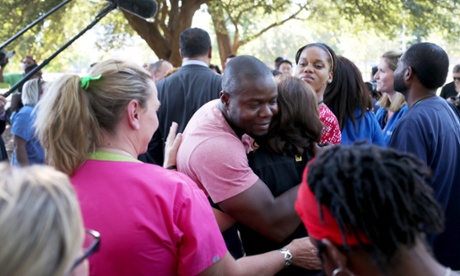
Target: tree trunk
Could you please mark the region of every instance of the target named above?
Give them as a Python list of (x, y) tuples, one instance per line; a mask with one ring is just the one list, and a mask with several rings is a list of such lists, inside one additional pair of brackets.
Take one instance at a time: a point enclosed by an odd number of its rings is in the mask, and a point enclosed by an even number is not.
[(221, 7), (219, 7), (219, 3), (215, 4), (208, 4), (208, 10), (211, 16), (216, 35), (217, 40), (220, 59), (222, 68), (225, 69), (225, 65), (226, 57), (231, 54), (238, 54), (232, 50), (232, 43), (224, 18), (224, 13)]
[(182, 31), (191, 27), (192, 20), (195, 13), (200, 7), (203, 4), (208, 2), (210, 0), (193, 0), (181, 1), (182, 6), (179, 6), (179, 0), (158, 0), (158, 11), (154, 19), (154, 22), (149, 22), (136, 16), (126, 12), (123, 12), (129, 23), (136, 32), (141, 36), (160, 59), (168, 60), (170, 62), (176, 67), (180, 67), (182, 62), (179, 51), (179, 38)]

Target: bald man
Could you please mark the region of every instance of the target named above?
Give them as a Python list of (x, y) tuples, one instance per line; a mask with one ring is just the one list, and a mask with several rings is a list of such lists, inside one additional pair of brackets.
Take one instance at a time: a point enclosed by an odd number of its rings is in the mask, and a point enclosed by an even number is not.
[(298, 186), (294, 187), (275, 199), (266, 185), (249, 167), (246, 153), (246, 149), (241, 140), (244, 134), (254, 137), (267, 134), (273, 116), (278, 112), (276, 83), (269, 68), (259, 60), (250, 56), (237, 56), (228, 65), (223, 78), (220, 99), (209, 102), (198, 110), (190, 120), (183, 134), (183, 140), (177, 156), (177, 164), (178, 170), (186, 174), (196, 182), (223, 211), (239, 222), (274, 241), (280, 242), (286, 239), (300, 224), (300, 220), (295, 212), (294, 207)]
[(166, 73), (174, 69), (173, 65), (169, 62), (165, 60), (160, 60), (150, 65), (149, 64), (149, 68), (155, 83), (157, 83), (165, 78)]

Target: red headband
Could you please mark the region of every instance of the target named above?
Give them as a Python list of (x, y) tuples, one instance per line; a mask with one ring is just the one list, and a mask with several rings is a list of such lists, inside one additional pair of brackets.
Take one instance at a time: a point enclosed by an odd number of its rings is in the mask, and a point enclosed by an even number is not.
[[(341, 230), (336, 220), (325, 206), (318, 203), (306, 180), (308, 175), (308, 170), (309, 166), (307, 166), (304, 172), (302, 183), (299, 189), (297, 199), (295, 203), (295, 208), (301, 219), (307, 229), (309, 235), (317, 240), (321, 240), (325, 238), (329, 239), (333, 243), (339, 245), (355, 246), (361, 244), (353, 233), (347, 233)], [(361, 243), (369, 243), (367, 238), (362, 232), (357, 232)], [(322, 220), (319, 209), (321, 207), (323, 219)]]

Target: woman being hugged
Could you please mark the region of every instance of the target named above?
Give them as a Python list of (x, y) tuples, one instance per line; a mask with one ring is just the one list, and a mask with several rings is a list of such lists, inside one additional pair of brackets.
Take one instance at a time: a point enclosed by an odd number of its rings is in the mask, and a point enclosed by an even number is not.
[[(141, 163), (135, 157), (144, 152), (158, 124), (156, 112), (160, 105), (155, 85), (148, 71), (139, 66), (126, 61), (113, 59), (98, 63), (93, 67), (90, 76), (82, 78), (76, 75), (65, 75), (51, 85), (40, 106), (37, 121), (37, 128), (46, 153), (46, 160), (49, 164), (70, 175), (80, 201), (85, 227), (99, 231), (104, 240), (97, 255), (90, 257), (91, 275), (205, 275), (218, 275), (234, 273), (259, 274), (272, 274), (284, 267), (286, 259), (278, 252), (270, 252), (250, 260), (245, 258), (235, 261), (228, 252), (209, 204), (203, 192), (185, 175), (153, 165)], [(302, 241), (295, 241), (288, 246), (294, 256), (293, 262), (297, 264), (300, 257), (300, 248), (304, 245)], [(173, 169), (175, 165), (175, 153), (165, 160), (165, 165)], [(176, 150), (180, 135), (174, 145), (170, 135), (166, 144)], [(175, 134), (174, 128), (170, 133)]]
[[(294, 77), (284, 77), (278, 85), (278, 112), (274, 117), (267, 135), (254, 139), (259, 147), (248, 154), (249, 165), (257, 176), (267, 185), (275, 198), (293, 187), (297, 186), (301, 181), (302, 174), (306, 165), (314, 156), (317, 144), (321, 136), (322, 124), (319, 118), (315, 93), (311, 87), (303, 81)], [(288, 238), (281, 243), (277, 243), (261, 235), (248, 227), (241, 224), (238, 227), (246, 255), (253, 255), (279, 248), (289, 243), (295, 238), (307, 237), (304, 225), (300, 225)], [(315, 275), (319, 268), (313, 265), (307, 270), (292, 266), (276, 275)], [(307, 246), (304, 250), (308, 250)]]
[(310, 85), (315, 90), (318, 101), (319, 117), (323, 124), (322, 133), (320, 143), (323, 144), (327, 143), (338, 144), (341, 142), (341, 134), (338, 122), (336, 116), (323, 101), (323, 97), (327, 86), (333, 81), (333, 77), (336, 70), (336, 62), (337, 58), (334, 51), (327, 45), (323, 43), (312, 43), (301, 47), (297, 52), (295, 58), (296, 63), (295, 76), (301, 79)]
[(386, 144), (388, 144), (397, 122), (408, 110), (404, 95), (394, 90), (393, 86), (394, 78), (394, 72), (400, 57), (401, 57), (402, 53), (398, 51), (389, 51), (384, 53), (380, 61), (377, 72), (375, 75), (375, 79), (377, 83), (376, 91), (384, 93), (382, 97), (376, 104), (382, 107), (377, 111), (376, 116), (383, 133)]

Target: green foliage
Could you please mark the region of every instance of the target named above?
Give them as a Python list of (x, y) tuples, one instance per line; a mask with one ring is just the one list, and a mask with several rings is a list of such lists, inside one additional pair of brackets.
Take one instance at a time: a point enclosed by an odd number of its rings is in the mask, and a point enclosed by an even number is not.
[(309, 3), (309, 9), (311, 12), (310, 20), (318, 20), (331, 23), (330, 27), (336, 29), (342, 27), (341, 22), (345, 20), (353, 24), (353, 31), (358, 32), (364, 30), (375, 30), (391, 38), (398, 37), (405, 26), (406, 34), (418, 36), (419, 38), (425, 38), (432, 32), (442, 30), (448, 30), (449, 36), (454, 37), (460, 35), (460, 26), (457, 21), (460, 15), (460, 3), (455, 0), (388, 0), (384, 1), (372, 0), (334, 0), (328, 1), (314, 0)]
[[(6, 73), (18, 72), (22, 72), (21, 62), (22, 58), (27, 55), (31, 55), (40, 63), (51, 55), (73, 37), (89, 23), (103, 6), (93, 1), (72, 1), (55, 12), (46, 19), (17, 39), (6, 48), (6, 51), (15, 50), (16, 54), (10, 61), (6, 69)], [(0, 13), (9, 15), (4, 18), (3, 28), (0, 31), (0, 41), (5, 41), (10, 37), (59, 4), (62, 0), (8, 0), (1, 3), (0, 8)], [(75, 45), (71, 45), (48, 64), (44, 69), (46, 72), (65, 71), (75, 71), (75, 69), (81, 67), (81, 61), (86, 59), (85, 54), (80, 52)], [(73, 44), (78, 44), (78, 40)], [(84, 39), (84, 36), (79, 39)]]
[[(207, 3), (209, 11), (217, 11), (223, 25), (215, 25), (216, 31), (230, 36), (233, 51), (241, 46), (241, 54), (248, 53), (254, 54), (271, 64), (274, 57), (280, 55), (292, 59), (297, 48), (304, 44), (315, 41), (322, 41), (329, 44), (340, 53), (345, 54), (352, 58), (363, 56), (365, 60), (377, 60), (382, 51), (389, 48), (409, 46), (413, 43), (435, 36), (440, 43), (451, 48), (454, 54), (460, 52), (457, 45), (460, 32), (460, 2), (456, 0), (335, 0), (266, 0), (159, 0), (159, 13), (152, 24), (159, 25), (157, 33), (151, 32), (151, 28), (139, 25), (144, 32), (141, 36), (147, 40), (151, 38), (148, 44), (158, 55), (167, 58), (178, 46), (172, 43), (183, 29), (179, 23), (187, 22), (194, 13), (195, 7), (187, 6), (192, 2), (200, 4)], [(24, 55), (33, 55), (39, 63), (49, 56), (93, 20), (95, 16), (108, 2), (98, 0), (74, 0), (42, 22), (6, 48), (7, 51), (15, 50), (16, 54), (10, 61), (6, 73), (21, 71), (21, 60)], [(75, 71), (88, 66), (104, 55), (108, 55), (115, 50), (131, 45), (136, 33), (120, 11), (113, 11), (95, 27), (58, 56), (46, 67), (45, 71)], [(1, 0), (0, 12), (4, 15), (0, 32), (0, 42), (4, 41), (64, 0)], [(294, 18), (305, 18), (302, 22), (290, 21), (288, 27), (272, 28), (286, 22), (285, 20), (295, 14)], [(178, 13), (185, 5), (190, 12)], [(351, 44), (355, 52), (350, 52), (345, 44)], [(375, 48), (370, 50), (365, 47)]]
[[(5, 41), (12, 36), (42, 15), (50, 10), (61, 2), (61, 0), (49, 0), (45, 1), (37, 0), (3, 0), (0, 6), (0, 13), (3, 15), (2, 20), (3, 26), (0, 30), (0, 41)], [(8, 70), (20, 70), (20, 62), (23, 56), (28, 55), (33, 55), (39, 59), (43, 54), (43, 48), (48, 48), (44, 46), (45, 39), (48, 35), (50, 28), (55, 28), (58, 33), (63, 31), (59, 24), (55, 24), (52, 22), (60, 22), (64, 15), (64, 10), (72, 6), (72, 1), (67, 6), (56, 12), (45, 21), (39, 24), (9, 45), (6, 49), (8, 51), (15, 50), (16, 54), (8, 66)], [(41, 47), (41, 51), (36, 50)], [(57, 36), (57, 40), (61, 39)]]
[(216, 10), (221, 14), (223, 14), (226, 28), (220, 28), (219, 31), (223, 33), (227, 33), (234, 37), (234, 43), (239, 43), (242, 45), (258, 37), (269, 29), (276, 26), (269, 26), (274, 23), (280, 23), (284, 19), (298, 10), (303, 10), (302, 6), (290, 3), (293, 1), (281, 0), (272, 0), (268, 1), (258, 0), (249, 1), (245, 0), (211, 0), (208, 5), (210, 11)]
[[(16, 54), (10, 61), (6, 69), (7, 73), (22, 72), (21, 61), (24, 56), (31, 55), (40, 63), (51, 55), (90, 23), (101, 10), (106, 6), (108, 2), (92, 0), (90, 1), (72, 1), (51, 15), (45, 20), (27, 32), (6, 48), (7, 51), (15, 50)], [(3, 19), (3, 27), (0, 31), (0, 41), (4, 41), (62, 2), (64, 0), (3, 0), (0, 9), (1, 14), (8, 14)], [(99, 36), (93, 48), (97, 49), (96, 45), (105, 52), (115, 48), (121, 48), (133, 33), (120, 11), (114, 11), (107, 16), (94, 28)], [(84, 45), (88, 48), (83, 42), (92, 34), (85, 34), (49, 63), (44, 70), (48, 72), (64, 71), (73, 72), (85, 68), (94, 61), (92, 55), (88, 55), (88, 51), (82, 52), (79, 48)]]
[(129, 24), (123, 15), (122, 11), (118, 11), (108, 14), (102, 21), (101, 19), (100, 25), (96, 27), (97, 33), (96, 47), (101, 51), (107, 53), (110, 51), (123, 48), (129, 44), (132, 44), (132, 39), (135, 32)]

